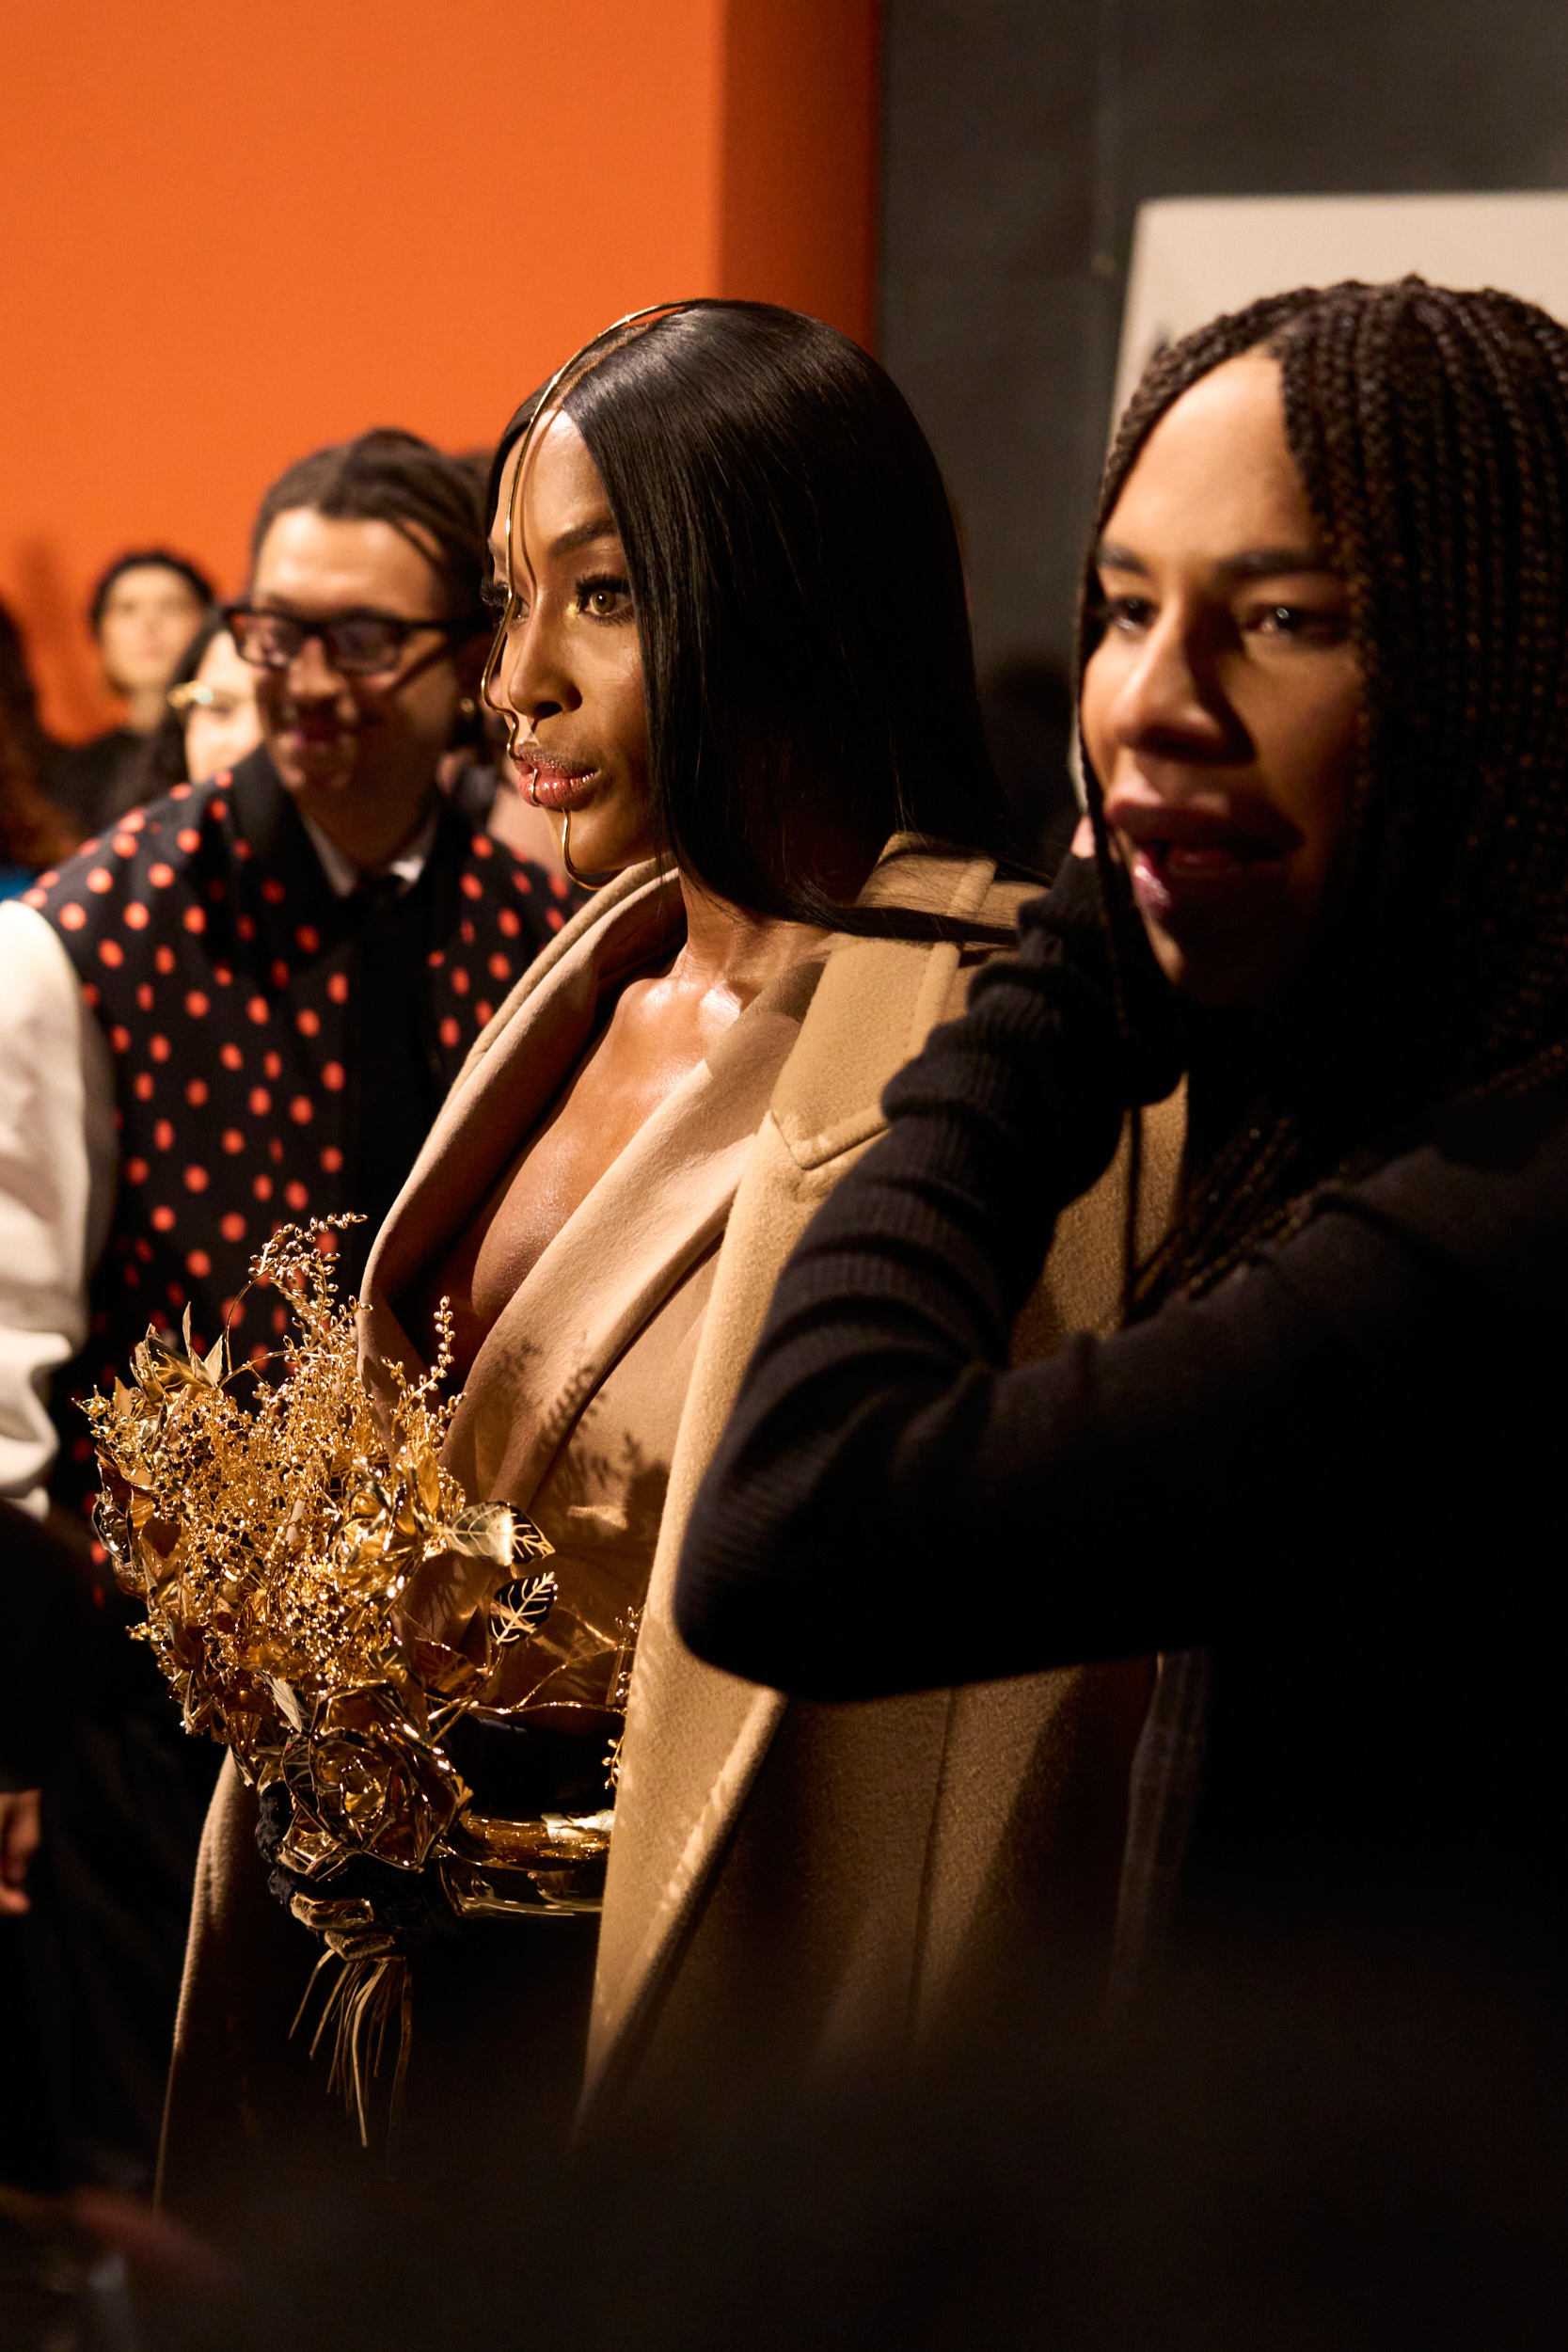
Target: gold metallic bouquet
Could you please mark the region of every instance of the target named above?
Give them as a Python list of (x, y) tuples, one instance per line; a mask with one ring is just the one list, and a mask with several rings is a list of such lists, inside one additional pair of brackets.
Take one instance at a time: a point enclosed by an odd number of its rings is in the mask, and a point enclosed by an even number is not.
[(134, 1353), (131, 1380), (86, 1405), (103, 1477), (95, 1522), (121, 1587), (147, 1603), (149, 1639), (192, 1731), (231, 1748), (243, 1777), (261, 1792), (261, 1843), (293, 1915), (325, 1940), (321, 1964), (341, 1963), (311, 2045), (336, 2021), (333, 2074), (366, 2133), (366, 2089), (394, 2012), (400, 2016), (399, 2085), (412, 2028), (408, 1955), (424, 1934), (451, 1931), (464, 1918), (597, 1909), (611, 1814), (513, 1821), (483, 1817), (443, 1742), (476, 1708), (493, 1713), (506, 1650), (540, 1627), (556, 1596), (544, 1536), (505, 1504), (470, 1505), (438, 1455), (455, 1401), (439, 1394), (451, 1362), (450, 1313), (442, 1303), (437, 1363), (417, 1385), (393, 1366), (394, 1404), (384, 1430), (358, 1376), (353, 1304), (337, 1302), (325, 1227), (282, 1227), (252, 1263), (252, 1281), (274, 1285), (291, 1311), (293, 1331), (267, 1364), (231, 1363), (226, 1333), (205, 1356), (194, 1352), (187, 1309), (182, 1350), (150, 1332)]

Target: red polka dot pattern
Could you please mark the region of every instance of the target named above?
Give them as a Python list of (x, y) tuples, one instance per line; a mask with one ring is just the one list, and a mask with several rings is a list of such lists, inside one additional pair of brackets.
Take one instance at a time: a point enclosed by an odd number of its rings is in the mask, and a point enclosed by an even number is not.
[[(103, 841), (40, 878), (26, 897), (59, 935), (114, 1055), (122, 1174), (112, 1233), (91, 1287), (92, 1355), (62, 1394), (122, 1367), (147, 1327), (150, 1307), (171, 1336), (188, 1300), (196, 1341), (208, 1347), (246, 1283), (249, 1257), (278, 1220), (354, 1207), (351, 1136), (357, 1009), (354, 994), (356, 908), (335, 898), (295, 826), (278, 831), (279, 849), (255, 859), (237, 831), (238, 811), (214, 780), (134, 811)], [(562, 918), (542, 871), (524, 867), (502, 845), (443, 818), (442, 849), (457, 889), (439, 891), (417, 970), (430, 999), (441, 1063), (450, 1082), (490, 1011), (489, 997), (507, 988)], [(74, 1503), (97, 1480), (90, 1447), (61, 1496)]]

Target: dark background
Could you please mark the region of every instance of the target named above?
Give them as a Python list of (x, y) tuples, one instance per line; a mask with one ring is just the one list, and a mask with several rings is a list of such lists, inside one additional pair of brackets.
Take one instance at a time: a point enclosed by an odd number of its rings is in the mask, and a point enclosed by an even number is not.
[(963, 521), (981, 675), (1003, 681), (1004, 723), (1022, 723), (1007, 665), (1068, 659), (1078, 563), (1103, 448), (1134, 215), (1139, 201), (1171, 196), (1540, 190), (1568, 184), (1568, 0), (1316, 0), (1294, 6), (1238, 0), (887, 0), (880, 354), (931, 436)]

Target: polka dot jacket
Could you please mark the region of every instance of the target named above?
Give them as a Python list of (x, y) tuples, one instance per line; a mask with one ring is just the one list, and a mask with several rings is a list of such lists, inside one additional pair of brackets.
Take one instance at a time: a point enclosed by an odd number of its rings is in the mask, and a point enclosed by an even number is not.
[[(401, 913), (406, 990), (392, 1013), (356, 948), (364, 926), (363, 894), (338, 898), (263, 748), (234, 770), (139, 808), (24, 895), (62, 939), (112, 1052), (119, 1152), (119, 1190), (109, 1239), (91, 1283), (89, 1337), (83, 1354), (54, 1385), (61, 1448), (54, 1492), (70, 1506), (89, 1509), (97, 1472), (75, 1398), (120, 1375), (148, 1325), (176, 1330), (188, 1303), (198, 1344), (209, 1345), (228, 1315), (235, 1355), (266, 1353), (283, 1318), (270, 1294), (254, 1291), (239, 1305), (250, 1260), (277, 1224), (388, 1204), (423, 1129), (494, 1008), (572, 910), (575, 893), (444, 806), (427, 864)], [(418, 1062), (423, 1092), (397, 1144), (403, 1168), (363, 1165), (368, 1151), (387, 1160), (387, 1128), (372, 1136), (356, 1112), (358, 1069), (372, 1053), (387, 1066), (388, 1018), (418, 1033), (390, 1044)], [(370, 1235), (355, 1233), (360, 1263)]]

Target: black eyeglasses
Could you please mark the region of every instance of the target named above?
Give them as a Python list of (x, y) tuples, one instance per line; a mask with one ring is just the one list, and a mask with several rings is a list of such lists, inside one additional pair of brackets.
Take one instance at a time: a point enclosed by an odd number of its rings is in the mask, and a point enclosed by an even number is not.
[(291, 614), (235, 604), (223, 607), (223, 616), (240, 657), (253, 666), (273, 670), (287, 669), (311, 639), (319, 642), (329, 668), (343, 675), (387, 675), (397, 667), (410, 636), (432, 631), (449, 638), (467, 638), (479, 633), (473, 621), (412, 620), (372, 612), (353, 612), (315, 623)]

